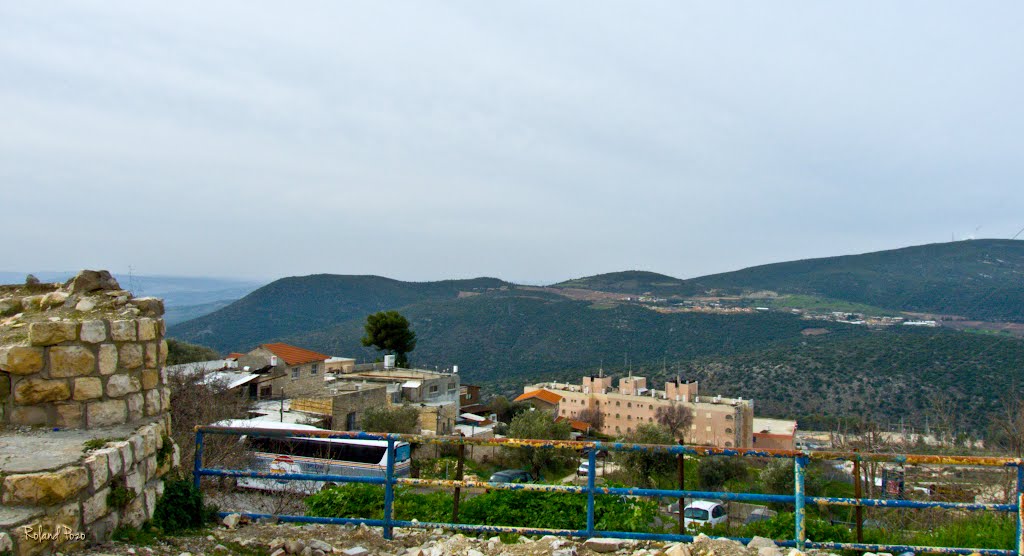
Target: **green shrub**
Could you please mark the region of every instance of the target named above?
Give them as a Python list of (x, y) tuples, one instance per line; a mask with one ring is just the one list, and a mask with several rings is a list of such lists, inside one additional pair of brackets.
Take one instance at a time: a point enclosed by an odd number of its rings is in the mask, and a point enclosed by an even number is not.
[[(795, 527), (795, 515), (791, 512), (780, 512), (774, 517), (768, 520), (756, 522), (743, 527), (742, 536), (746, 537), (759, 536), (774, 539), (792, 539)], [(832, 525), (827, 521), (819, 519), (809, 518), (804, 520), (807, 537), (817, 542), (851, 542), (851, 532), (845, 527), (841, 525)]]
[(201, 528), (205, 522), (216, 520), (217, 512), (215, 506), (204, 506), (202, 493), (189, 480), (174, 480), (166, 483), (164, 492), (157, 502), (153, 518), (154, 524), (169, 533), (192, 529)]
[(746, 478), (747, 468), (746, 463), (737, 458), (729, 457), (717, 457), (713, 456), (700, 459), (698, 467), (698, 480), (701, 488), (710, 489), (719, 489), (729, 480)]
[(136, 494), (133, 490), (129, 489), (124, 486), (123, 480), (116, 480), (112, 485), (108, 493), (106, 501), (108, 507), (119, 509), (123, 509), (135, 498)]
[(918, 533), (909, 540), (914, 545), (980, 548), (1014, 549), (1016, 541), (1016, 517), (986, 513), (979, 513), (936, 528), (933, 531)]
[(173, 448), (171, 440), (169, 436), (165, 434), (162, 434), (162, 444), (156, 455), (158, 466), (163, 466), (166, 462), (173, 452)]
[[(329, 488), (306, 498), (307, 515), (318, 517), (332, 517), (382, 519), (384, 510), (384, 487), (379, 485), (351, 483)], [(403, 488), (395, 488), (394, 515), (397, 519), (438, 522), (449, 521), (452, 515), (453, 494), (446, 492), (415, 493)]]

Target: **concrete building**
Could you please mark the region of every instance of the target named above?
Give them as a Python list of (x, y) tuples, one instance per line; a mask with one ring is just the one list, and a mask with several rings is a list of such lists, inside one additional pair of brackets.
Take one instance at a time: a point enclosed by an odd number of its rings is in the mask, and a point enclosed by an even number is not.
[(304, 411), (329, 416), (328, 428), (333, 430), (348, 431), (361, 430), (362, 418), (367, 409), (385, 407), (389, 405), (387, 386), (383, 384), (370, 384), (348, 383), (334, 386), (330, 397), (293, 399), (291, 403), (291, 409), (299, 411)]
[(563, 383), (541, 383), (524, 387), (524, 393), (515, 401), (527, 401), (540, 408), (553, 409), (557, 417), (577, 419), (581, 411), (587, 409), (600, 411), (605, 421), (600, 433), (615, 437), (621, 437), (634, 431), (639, 424), (656, 422), (657, 408), (679, 405), (689, 408), (693, 414), (693, 423), (684, 436), (686, 443), (693, 444), (748, 448), (753, 446), (753, 401), (749, 400), (698, 395), (698, 383), (678, 380), (667, 382), (663, 391), (649, 388), (645, 377), (631, 376), (621, 378), (617, 388), (613, 387), (611, 376), (585, 376), (580, 385)]
[(796, 440), (797, 422), (790, 420), (759, 418), (754, 418), (753, 447), (759, 449), (782, 450), (796, 450)]
[(261, 384), (256, 393), (257, 398), (274, 397), (294, 397), (309, 396), (324, 393), (325, 362), (331, 357), (313, 351), (282, 343), (271, 343), (261, 345), (237, 359), (237, 367), (243, 371), (268, 375), (272, 378)]

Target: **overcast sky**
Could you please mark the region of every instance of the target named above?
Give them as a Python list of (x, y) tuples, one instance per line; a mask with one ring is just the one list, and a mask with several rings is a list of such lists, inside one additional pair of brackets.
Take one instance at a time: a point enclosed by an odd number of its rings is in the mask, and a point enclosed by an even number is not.
[(415, 281), (485, 275), (536, 283), (638, 268), (686, 277), (799, 258), (855, 253), (975, 236), (1008, 238), (1024, 226), (1024, 38), (1024, 4), (1017, 2), (438, 2), (9, 2), (0, 3), (0, 226), (0, 270), (31, 271), (96, 268), (157, 274), (267, 278), (316, 273), (377, 274)]

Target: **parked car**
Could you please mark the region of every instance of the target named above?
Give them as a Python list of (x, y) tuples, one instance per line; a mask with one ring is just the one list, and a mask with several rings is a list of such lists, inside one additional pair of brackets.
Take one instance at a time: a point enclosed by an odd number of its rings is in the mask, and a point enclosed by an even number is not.
[(727, 522), (728, 517), (727, 513), (722, 505), (716, 502), (700, 500), (693, 502), (685, 507), (684, 512), (684, 526), (688, 528), (693, 527), (699, 527), (705, 525), (716, 525)]
[(498, 471), (490, 476), (489, 481), (491, 483), (525, 483), (534, 481), (532, 475), (527, 471), (514, 469)]
[(576, 471), (577, 477), (587, 477), (590, 472), (589, 460), (581, 461)]

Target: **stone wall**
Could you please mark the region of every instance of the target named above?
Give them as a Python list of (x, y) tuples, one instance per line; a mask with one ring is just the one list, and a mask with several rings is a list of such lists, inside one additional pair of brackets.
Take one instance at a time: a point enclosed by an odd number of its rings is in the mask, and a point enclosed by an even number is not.
[(0, 286), (0, 311), (11, 316), (0, 321), (0, 424), (68, 428), (86, 428), (110, 426), (163, 415), (168, 405), (170, 393), (162, 373), (167, 354), (162, 300), (150, 298), (135, 299), (106, 273), (93, 272), (87, 276), (84, 272), (67, 284)]
[[(69, 464), (43, 471), (15, 472), (5, 471), (0, 488), (0, 554), (7, 550), (19, 555), (29, 555), (68, 551), (108, 540), (114, 529), (121, 525), (137, 527), (152, 517), (157, 501), (164, 489), (163, 476), (179, 466), (180, 456), (178, 448), (169, 437), (170, 419), (166, 416), (139, 428), (122, 440), (111, 440), (99, 449), (84, 451), (80, 459)], [(35, 437), (26, 433), (19, 440), (30, 447), (33, 442), (67, 442), (68, 438), (48, 438), (48, 434)], [(76, 441), (79, 448), (83, 446), (79, 437)]]
[(65, 284), (41, 284), (30, 278), (24, 285), (0, 286), (0, 516), (0, 553), (37, 554), (71, 550), (90, 542), (106, 540), (118, 525), (137, 526), (151, 518), (163, 487), (163, 476), (178, 465), (180, 453), (170, 436), (170, 394), (164, 370), (167, 353), (162, 301), (154, 298), (135, 298), (104, 271), (83, 271)]

